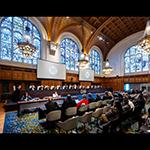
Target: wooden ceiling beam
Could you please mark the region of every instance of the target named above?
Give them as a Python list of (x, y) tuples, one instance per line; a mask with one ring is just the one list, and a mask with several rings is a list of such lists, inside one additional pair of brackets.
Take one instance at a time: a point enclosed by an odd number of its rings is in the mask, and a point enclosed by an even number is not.
[(90, 24), (84, 19), (81, 17), (70, 17), (73, 19), (79, 22), (79, 23), (83, 23), (86, 27), (94, 32), (96, 31), (96, 28)]
[(100, 33), (102, 29), (114, 19), (114, 17), (109, 17), (100, 27), (96, 30), (87, 43), (86, 48), (87, 49), (91, 48), (90, 47), (90, 45), (94, 38)]

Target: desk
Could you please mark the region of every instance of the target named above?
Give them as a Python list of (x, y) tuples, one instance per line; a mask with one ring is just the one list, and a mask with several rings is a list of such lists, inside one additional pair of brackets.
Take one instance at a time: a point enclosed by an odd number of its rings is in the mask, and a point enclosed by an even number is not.
[(18, 116), (20, 116), (22, 110), (27, 109), (33, 108), (37, 108), (45, 104), (45, 102), (46, 104), (48, 100), (46, 99), (38, 99), (40, 100), (36, 100), (24, 101), (20, 101), (16, 104), (18, 104)]
[[(18, 116), (20, 116), (22, 110), (33, 108), (36, 108), (41, 107), (41, 106), (46, 104), (48, 100), (49, 99), (39, 99), (37, 100), (23, 101), (18, 101), (17, 106), (18, 104)], [(53, 102), (54, 100), (61, 108), (61, 106), (66, 98), (67, 97), (56, 97), (58, 98), (53, 98)], [(79, 98), (76, 96), (72, 96), (73, 101), (74, 100)]]

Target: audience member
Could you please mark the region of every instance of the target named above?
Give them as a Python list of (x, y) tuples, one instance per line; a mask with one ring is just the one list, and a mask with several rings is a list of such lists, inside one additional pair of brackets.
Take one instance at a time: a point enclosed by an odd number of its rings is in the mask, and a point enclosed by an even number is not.
[(40, 108), (38, 109), (39, 115), (39, 119), (41, 119), (47, 116), (45, 115), (48, 114), (50, 111), (59, 110), (60, 108), (57, 103), (53, 101), (53, 99), (49, 97), (48, 100), (48, 101), (45, 105), (45, 109)]
[(76, 106), (76, 102), (73, 100), (72, 99), (70, 94), (68, 94), (66, 99), (62, 105), (62, 109), (64, 110), (68, 108), (68, 107), (72, 107)]
[(103, 95), (103, 100), (109, 99), (113, 99), (114, 98), (111, 92), (109, 91), (110, 92), (106, 91), (104, 97)]
[(12, 97), (12, 101), (16, 102), (20, 101), (22, 96), (21, 89), (21, 85), (19, 85), (15, 88), (17, 89), (13, 92)]
[(95, 100), (90, 92), (88, 95), (88, 99), (89, 103), (94, 102), (95, 102)]
[(26, 92), (25, 93), (21, 98), (21, 100), (28, 101), (32, 99), (32, 97), (28, 94), (30, 93)]
[(57, 92), (55, 91), (52, 95), (53, 98), (57, 98), (59, 96)]
[(65, 114), (67, 108), (72, 107), (76, 107), (76, 102), (72, 99), (70, 94), (68, 94), (66, 99), (62, 105), (61, 109), (62, 111), (62, 120), (65, 120), (67, 118)]
[(148, 108), (148, 115), (143, 116), (141, 120), (141, 124), (138, 125), (142, 125), (139, 127), (139, 131), (142, 132), (148, 132), (150, 129), (150, 108)]
[(96, 98), (95, 101), (99, 101), (103, 99), (101, 97), (100, 94), (96, 94)]
[(77, 106), (77, 108), (81, 107), (82, 104), (88, 105), (89, 101), (86, 99), (86, 95), (85, 94), (82, 96), (82, 100), (79, 101), (76, 106)]

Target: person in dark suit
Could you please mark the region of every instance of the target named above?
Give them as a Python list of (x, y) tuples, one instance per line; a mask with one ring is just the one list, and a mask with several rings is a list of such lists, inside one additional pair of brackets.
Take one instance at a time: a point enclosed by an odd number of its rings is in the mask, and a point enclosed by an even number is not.
[(72, 98), (70, 94), (68, 94), (66, 99), (62, 105), (61, 109), (62, 111), (62, 120), (68, 119), (67, 118), (66, 114), (65, 116), (66, 110), (67, 108), (72, 107), (76, 107), (76, 103)]
[(70, 94), (68, 94), (66, 99), (62, 105), (62, 110), (66, 110), (68, 107), (72, 107), (76, 106), (76, 102), (73, 100), (72, 99)]
[(95, 99), (93, 98), (91, 93), (88, 94), (88, 99), (89, 103), (95, 102)]
[(45, 105), (46, 109), (46, 113), (50, 113), (48, 112), (56, 110), (60, 109), (60, 108), (56, 102), (54, 102), (52, 98), (49, 98), (47, 103)]
[(102, 99), (101, 97), (100, 94), (96, 94), (96, 98), (95, 101), (103, 100)]
[(24, 92), (26, 93), (21, 97), (21, 100), (26, 101), (28, 101), (32, 99), (32, 97), (30, 96), (28, 92)]
[(21, 100), (22, 95), (21, 90), (21, 85), (19, 85), (15, 88), (17, 89), (13, 92), (12, 96), (12, 100), (13, 102), (17, 102)]
[(46, 118), (46, 116), (50, 111), (59, 110), (60, 110), (60, 108), (56, 102), (54, 102), (52, 98), (48, 98), (48, 101), (45, 105), (45, 109), (39, 108), (38, 109), (39, 119), (43, 119), (45, 116)]

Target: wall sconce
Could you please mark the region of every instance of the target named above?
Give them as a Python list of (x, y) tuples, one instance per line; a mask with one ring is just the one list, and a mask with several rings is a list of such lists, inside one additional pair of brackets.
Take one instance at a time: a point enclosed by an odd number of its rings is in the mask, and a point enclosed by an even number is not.
[(58, 49), (59, 51), (59, 44), (57, 43), (56, 45), (56, 43), (52, 41), (48, 41), (49, 51), (50, 55), (55, 55), (55, 53)]

